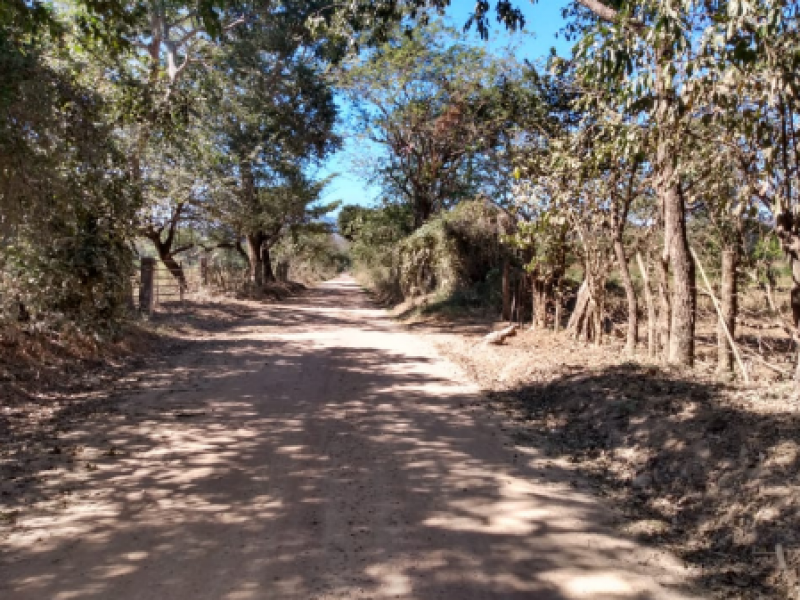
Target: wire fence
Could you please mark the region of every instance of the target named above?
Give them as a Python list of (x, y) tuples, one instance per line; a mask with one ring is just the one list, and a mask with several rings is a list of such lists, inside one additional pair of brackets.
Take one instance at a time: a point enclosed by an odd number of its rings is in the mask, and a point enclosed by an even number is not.
[(138, 310), (143, 310), (142, 301), (147, 302), (148, 295), (142, 293), (143, 282), (151, 282), (150, 300), (151, 310), (168, 303), (192, 300), (212, 295), (226, 295), (240, 293), (247, 284), (247, 267), (223, 261), (201, 259), (188, 264), (179, 261), (171, 270), (158, 259), (145, 258), (137, 262), (136, 272), (131, 281), (131, 306)]

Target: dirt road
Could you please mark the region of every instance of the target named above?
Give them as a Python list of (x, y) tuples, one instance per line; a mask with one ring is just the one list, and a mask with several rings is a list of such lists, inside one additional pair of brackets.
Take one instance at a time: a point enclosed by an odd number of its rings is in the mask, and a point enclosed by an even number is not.
[[(120, 400), (119, 412), (61, 442), (80, 446), (69, 467), (50, 479), (55, 500), (27, 513), (0, 543), (0, 597), (5, 600), (94, 599), (426, 599), (667, 599), (691, 597), (680, 592), (686, 573), (677, 562), (620, 537), (608, 527), (609, 511), (595, 498), (568, 485), (557, 467), (539, 468), (535, 454), (512, 448), (499, 420), (481, 406), (478, 391), (421, 339), (396, 326), (345, 276), (290, 302), (268, 306), (230, 332), (211, 336), (167, 365), (141, 373), (141, 391)], [(103, 443), (79, 445), (92, 438)]]

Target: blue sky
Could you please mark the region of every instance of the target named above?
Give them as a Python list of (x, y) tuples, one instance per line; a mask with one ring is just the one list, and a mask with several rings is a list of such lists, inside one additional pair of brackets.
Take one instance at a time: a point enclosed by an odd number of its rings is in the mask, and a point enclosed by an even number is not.
[[(521, 0), (518, 4), (525, 16), (526, 22), (525, 32), (518, 34), (515, 40), (518, 47), (517, 57), (521, 59), (525, 58), (532, 61), (549, 54), (551, 47), (555, 47), (558, 54), (564, 56), (569, 54), (571, 44), (565, 40), (563, 36), (556, 37), (556, 33), (563, 27), (564, 21), (561, 15), (561, 9), (567, 5), (567, 0), (541, 0), (536, 5), (527, 0)], [(326, 200), (340, 199), (345, 204), (370, 205), (377, 195), (377, 190), (368, 188), (365, 183), (354, 174), (350, 173), (349, 156), (354, 149), (347, 138), (345, 129), (345, 149), (329, 159), (318, 175), (325, 176), (331, 173), (339, 173), (327, 190)], [(470, 0), (452, 0), (452, 4), (447, 13), (447, 17), (455, 27), (463, 27), (475, 3)], [(483, 42), (494, 48), (503, 48), (509, 43), (509, 35), (492, 19), (492, 34), (488, 42)], [(477, 35), (473, 34), (476, 41), (480, 41)], [(369, 152), (369, 147), (363, 150)]]

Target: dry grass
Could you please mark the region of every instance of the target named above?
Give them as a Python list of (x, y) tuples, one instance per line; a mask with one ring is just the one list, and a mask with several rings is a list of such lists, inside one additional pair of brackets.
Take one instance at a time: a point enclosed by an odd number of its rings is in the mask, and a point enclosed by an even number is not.
[[(506, 415), (519, 445), (533, 445), (545, 451), (549, 459), (572, 469), (620, 510), (619, 529), (676, 552), (718, 598), (796, 598), (800, 554), (800, 408), (790, 381), (753, 361), (749, 367), (755, 383), (748, 386), (719, 379), (715, 373), (716, 342), (713, 316), (703, 309), (699, 332), (699, 365), (692, 371), (669, 370), (641, 355), (630, 361), (623, 356), (621, 339), (613, 338), (603, 347), (588, 346), (570, 339), (568, 334), (526, 330), (503, 346), (487, 346), (478, 342), (489, 331), (503, 325), (471, 314), (464, 318), (410, 312), (409, 328), (432, 337), (443, 353), (460, 365), (486, 392), (493, 409)], [(741, 340), (755, 349), (759, 337), (774, 350), (767, 358), (778, 363), (787, 354), (788, 342), (777, 335), (765, 341), (764, 331), (741, 329)], [(775, 548), (783, 549), (786, 568), (780, 567)]]

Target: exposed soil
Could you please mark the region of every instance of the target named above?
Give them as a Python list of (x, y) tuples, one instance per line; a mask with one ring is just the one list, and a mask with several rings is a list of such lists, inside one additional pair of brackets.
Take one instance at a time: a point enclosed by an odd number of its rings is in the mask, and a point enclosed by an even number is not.
[[(17, 479), (19, 488), (27, 471), (24, 465), (45, 451), (59, 453), (51, 443), (62, 432), (89, 419), (96, 418), (115, 410), (116, 395), (139, 387), (143, 372), (189, 347), (190, 343), (226, 330), (242, 319), (255, 314), (258, 306), (229, 299), (206, 300), (164, 304), (146, 321), (128, 324), (113, 340), (80, 333), (35, 333), (6, 329), (0, 337), (0, 480)], [(0, 513), (0, 522), (13, 520), (17, 512)]]
[(398, 327), (345, 277), (280, 303), (236, 302), (184, 307), (166, 316), (171, 332), (147, 358), (123, 365), (90, 393), (57, 388), (33, 394), (27, 409), (11, 406), (13, 411), (48, 412), (24, 424), (21, 412), (6, 423), (0, 489), (0, 597), (5, 599), (134, 598), (247, 599), (558, 599), (587, 598), (652, 600), (702, 597), (690, 591), (701, 572), (615, 528), (618, 516), (573, 469), (548, 456), (550, 444), (518, 446), (504, 417), (486, 409), (486, 399), (453, 363), (443, 359), (424, 338)]
[(507, 418), (517, 444), (544, 450), (560, 467), (589, 477), (594, 492), (607, 498), (619, 511), (618, 529), (653, 545), (668, 548), (693, 567), (698, 579), (717, 598), (800, 598), (797, 575), (800, 565), (800, 404), (787, 383), (777, 383), (767, 370), (758, 371), (758, 382), (749, 386), (721, 382), (706, 365), (690, 373), (664, 369), (640, 356), (634, 361), (624, 359), (620, 341), (599, 348), (574, 341), (565, 333), (525, 330), (502, 346), (488, 346), (479, 342), (490, 331), (504, 326), (484, 319), (458, 320), (431, 317), (409, 321), (410, 330), (428, 336), (449, 359), (460, 365), (490, 398), (493, 409)]

